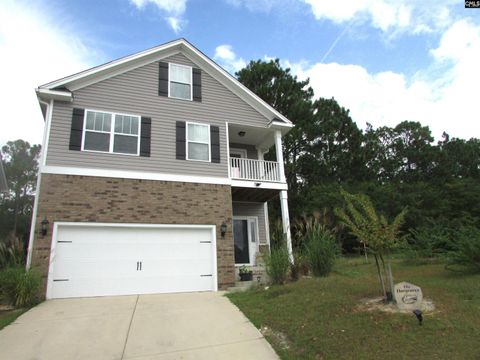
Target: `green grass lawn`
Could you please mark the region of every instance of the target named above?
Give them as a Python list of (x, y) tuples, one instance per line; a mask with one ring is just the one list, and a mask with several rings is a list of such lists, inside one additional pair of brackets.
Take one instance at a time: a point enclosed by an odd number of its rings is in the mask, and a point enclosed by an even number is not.
[(408, 358), (431, 359), (480, 359), (480, 275), (462, 275), (445, 270), (443, 264), (432, 264), (415, 266), (396, 263), (392, 266), (395, 282), (407, 281), (422, 287), (424, 297), (432, 300), (437, 308), (434, 312), (425, 316), (423, 326), (419, 326), (414, 314), (391, 314), (378, 311), (372, 312), (360, 311), (355, 307), (362, 299), (380, 296), (379, 284), (373, 263), (367, 264), (360, 258), (339, 260), (332, 274), (326, 278), (308, 278), (281, 286), (272, 286), (267, 290), (262, 289), (227, 295), (258, 328), (266, 326), (272, 330), (266, 337), (282, 359), (403, 359)]
[(0, 330), (2, 329), (6, 326), (13, 322), (21, 315), (29, 309), (16, 309), (14, 310), (4, 311), (0, 311)]

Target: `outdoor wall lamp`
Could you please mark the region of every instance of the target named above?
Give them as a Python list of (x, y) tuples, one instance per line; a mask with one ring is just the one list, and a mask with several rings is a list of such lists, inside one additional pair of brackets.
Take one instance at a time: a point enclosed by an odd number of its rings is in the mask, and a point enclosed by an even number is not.
[(221, 232), (221, 238), (224, 239), (225, 237), (225, 236), (227, 229), (227, 225), (225, 221), (221, 224), (220, 230)]
[(43, 236), (47, 235), (49, 222), (45, 216), (44, 220), (41, 221), (41, 232), (42, 236)]

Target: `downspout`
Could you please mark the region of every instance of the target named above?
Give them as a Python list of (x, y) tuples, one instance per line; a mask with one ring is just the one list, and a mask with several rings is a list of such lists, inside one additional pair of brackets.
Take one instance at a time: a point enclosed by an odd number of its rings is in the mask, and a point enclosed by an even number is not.
[(32, 214), (31, 227), (30, 231), (28, 247), (26, 265), (26, 270), (30, 269), (32, 260), (33, 246), (35, 235), (37, 214), (38, 210), (38, 205), (40, 192), (41, 174), (43, 167), (46, 162), (46, 145), (51, 119), (53, 108), (53, 99), (48, 102), (38, 99), (39, 103), (45, 105), (46, 107), (44, 130), (41, 153), (39, 160), (38, 174), (37, 175), (36, 192), (34, 200), (34, 204)]

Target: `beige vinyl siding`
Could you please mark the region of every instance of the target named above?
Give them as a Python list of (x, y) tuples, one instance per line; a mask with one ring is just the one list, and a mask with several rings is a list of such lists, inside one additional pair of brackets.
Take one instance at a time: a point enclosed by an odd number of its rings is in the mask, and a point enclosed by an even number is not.
[(266, 228), (265, 223), (264, 203), (248, 202), (233, 202), (232, 204), (233, 216), (254, 216), (258, 218), (259, 244), (267, 244)]
[[(55, 101), (53, 111), (46, 164), (56, 166), (80, 167), (165, 173), (170, 174), (207, 176), (212, 177), (228, 177), (226, 134), (226, 122), (233, 122), (266, 126), (268, 120), (224, 87), (206, 72), (202, 70), (202, 102), (197, 102), (158, 96), (158, 81), (159, 63), (155, 62), (150, 64), (75, 91), (73, 95), (74, 101), (70, 103)], [(78, 151), (69, 151), (69, 143), (72, 111), (75, 107), (145, 116), (152, 118), (151, 137), (151, 156), (147, 157)], [(211, 163), (176, 159), (176, 121), (190, 121), (219, 126), (220, 134), (220, 163)], [(185, 56), (178, 54), (162, 61), (194, 66)]]
[(245, 149), (247, 152), (247, 158), (249, 159), (253, 159), (258, 160), (258, 154), (257, 150), (254, 145), (249, 145), (234, 143), (230, 143), (229, 147), (230, 149), (234, 148), (239, 149)]

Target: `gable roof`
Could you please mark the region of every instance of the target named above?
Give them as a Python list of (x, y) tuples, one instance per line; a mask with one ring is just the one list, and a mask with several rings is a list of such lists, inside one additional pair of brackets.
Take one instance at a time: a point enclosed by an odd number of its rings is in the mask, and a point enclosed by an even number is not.
[(3, 167), (2, 159), (0, 153), (0, 193), (9, 191), (8, 190), (8, 186), (5, 174)]
[(183, 54), (192, 61), (198, 65), (223, 85), (251, 106), (268, 119), (270, 119), (271, 124), (283, 127), (289, 128), (294, 126), (292, 122), (272, 107), (241, 83), (233, 76), (196, 48), (185, 39), (181, 38), (116, 60), (83, 71), (48, 83), (40, 86), (36, 89), (37, 95), (40, 99), (47, 100), (53, 99), (71, 101), (72, 99), (72, 92), (87, 86), (134, 69), (173, 55), (179, 53)]

